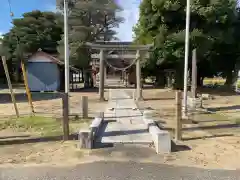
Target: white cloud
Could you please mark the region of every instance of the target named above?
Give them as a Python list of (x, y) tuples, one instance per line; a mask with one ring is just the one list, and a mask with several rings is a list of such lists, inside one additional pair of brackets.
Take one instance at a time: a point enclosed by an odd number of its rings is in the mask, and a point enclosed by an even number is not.
[(118, 26), (120, 27), (115, 30), (119, 33), (117, 33), (117, 37), (122, 41), (132, 41), (133, 34), (132, 29), (133, 27), (137, 22), (139, 18), (139, 8), (140, 0), (126, 0), (124, 1), (120, 1), (119, 3), (120, 5), (123, 9), (123, 11), (119, 13), (119, 16), (124, 17), (125, 20), (126, 21)]
[(46, 9), (44, 10), (49, 11), (56, 12), (57, 10), (56, 5), (54, 4), (47, 4), (46, 7)]
[(3, 34), (5, 33), (0, 32), (0, 39), (4, 38), (3, 37)]

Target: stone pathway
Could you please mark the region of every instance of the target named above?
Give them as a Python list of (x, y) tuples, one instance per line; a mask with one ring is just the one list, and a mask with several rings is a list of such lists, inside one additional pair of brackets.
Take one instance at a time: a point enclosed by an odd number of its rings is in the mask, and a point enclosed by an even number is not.
[(145, 124), (142, 119), (142, 113), (138, 110), (136, 105), (133, 99), (122, 89), (110, 89), (109, 92), (109, 100), (104, 116), (105, 114), (104, 124), (102, 130), (101, 139), (101, 143), (133, 143), (140, 144), (144, 143), (150, 144), (152, 141), (151, 137)]

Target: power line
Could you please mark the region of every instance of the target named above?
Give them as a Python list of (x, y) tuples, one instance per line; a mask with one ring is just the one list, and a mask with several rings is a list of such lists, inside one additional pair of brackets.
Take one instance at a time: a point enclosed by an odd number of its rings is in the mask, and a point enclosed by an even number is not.
[(11, 2), (12, 1), (8, 0), (8, 2), (10, 14), (11, 19), (13, 20), (14, 13), (12, 11), (12, 7)]
[[(8, 1), (9, 9), (9, 13), (11, 14), (9, 14), (12, 22), (11, 22), (14, 26), (13, 22), (14, 12), (13, 14), (12, 7), (11, 0), (6, 0)], [(20, 40), (18, 35), (15, 33), (17, 39), (17, 43), (19, 46), (19, 40)]]

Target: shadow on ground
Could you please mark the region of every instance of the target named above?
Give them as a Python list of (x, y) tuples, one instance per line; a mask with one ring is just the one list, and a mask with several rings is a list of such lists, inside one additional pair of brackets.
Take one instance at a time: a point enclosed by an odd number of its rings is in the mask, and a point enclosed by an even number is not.
[(149, 131), (146, 129), (139, 129), (137, 130), (122, 131), (117, 131), (105, 132), (104, 135), (105, 137), (112, 136), (114, 136), (126, 135), (135, 134), (146, 133)]
[(232, 106), (228, 106), (220, 107), (215, 107), (207, 108), (208, 111), (215, 112), (219, 111), (234, 110), (239, 110), (240, 109), (240, 105), (236, 105)]
[(31, 136), (29, 135), (20, 135), (18, 136), (2, 136), (1, 135), (0, 140), (6, 139), (19, 138), (26, 138)]
[(216, 129), (223, 129), (236, 128), (240, 128), (240, 124), (221, 124), (217, 125), (205, 126), (191, 127), (183, 128), (184, 131), (188, 131), (201, 130)]
[(135, 157), (136, 159), (143, 158), (147, 158), (155, 156), (157, 156), (154, 149), (147, 145), (127, 144), (119, 144), (119, 143), (108, 147), (108, 148), (94, 150), (90, 153), (93, 155), (109, 157), (120, 158), (125, 158), (133, 160)]
[(234, 136), (234, 134), (219, 134), (217, 135), (203, 136), (196, 137), (184, 138), (183, 137), (183, 141), (194, 140), (206, 139), (210, 139), (220, 137), (227, 137)]
[[(182, 128), (183, 131), (189, 131), (204, 130), (220, 129), (227, 129), (236, 128), (240, 128), (240, 125), (238, 124), (222, 124), (218, 125), (204, 126), (193, 127), (190, 127)], [(172, 132), (174, 132), (175, 129), (171, 127), (158, 126), (163, 130), (166, 130)]]
[(197, 89), (198, 94), (199, 93), (203, 93), (217, 96), (234, 96), (240, 94), (236, 92), (231, 88), (223, 86), (219, 86), (221, 87), (210, 88), (212, 87), (202, 87)]
[[(62, 97), (61, 93), (57, 93), (53, 92), (54, 93), (48, 92), (50, 93), (44, 92), (33, 92), (31, 94), (32, 96), (32, 100), (35, 101), (50, 100), (54, 99), (58, 99)], [(10, 93), (0, 93), (0, 103), (3, 104), (8, 103), (12, 103), (11, 97)], [(27, 94), (25, 93), (15, 93), (15, 96), (16, 102), (28, 102)]]
[[(129, 86), (119, 86), (113, 85), (115, 86), (109, 85), (105, 85), (105, 89), (135, 89), (137, 88), (133, 85)], [(145, 85), (141, 88), (144, 89), (159, 89), (159, 87), (152, 86), (148, 85)]]
[(176, 98), (174, 97), (164, 97), (160, 98), (143, 98), (144, 101), (152, 101), (165, 100), (173, 100)]
[(94, 149), (98, 149), (107, 148), (114, 147), (114, 144), (112, 143), (102, 143), (102, 138), (104, 135), (104, 133), (107, 127), (108, 123), (115, 122), (117, 121), (114, 119), (112, 120), (104, 121), (101, 126), (100, 130), (97, 135), (96, 141), (94, 143)]
[(171, 141), (171, 152), (175, 152), (188, 151), (192, 149), (188, 146), (183, 144), (178, 144), (173, 141)]
[[(23, 144), (32, 143), (45, 142), (49, 142), (62, 141), (63, 140), (63, 136), (56, 136), (40, 137), (36, 137), (24, 136), (26, 137), (22, 136), (18, 137), (7, 136), (5, 137), (1, 137), (0, 140), (0, 145), (8, 145)], [(72, 134), (69, 136), (69, 140), (76, 140), (78, 139), (78, 135), (76, 134)], [(10, 139), (12, 138), (19, 138), (17, 139)]]
[(95, 87), (93, 88), (84, 88), (72, 89), (71, 92), (96, 92), (96, 94), (99, 90), (99, 88)]

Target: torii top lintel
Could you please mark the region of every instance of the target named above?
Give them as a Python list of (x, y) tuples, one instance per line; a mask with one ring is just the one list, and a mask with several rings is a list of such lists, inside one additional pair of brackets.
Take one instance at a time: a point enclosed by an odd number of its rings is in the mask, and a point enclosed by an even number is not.
[(125, 42), (121, 44), (122, 43), (116, 44), (118, 43), (112, 44), (111, 43), (113, 42), (107, 42), (104, 44), (97, 43), (93, 43), (87, 42), (86, 45), (91, 47), (92, 49), (101, 50), (109, 50), (113, 49), (116, 50), (123, 50), (121, 49), (125, 48), (129, 50), (143, 50), (148, 51), (153, 45), (154, 44), (142, 45), (135, 45), (130, 43), (132, 42)]

